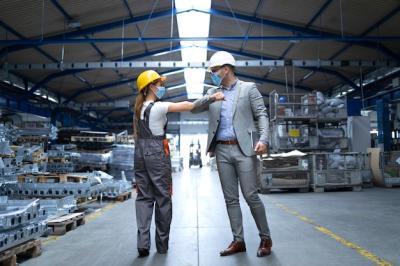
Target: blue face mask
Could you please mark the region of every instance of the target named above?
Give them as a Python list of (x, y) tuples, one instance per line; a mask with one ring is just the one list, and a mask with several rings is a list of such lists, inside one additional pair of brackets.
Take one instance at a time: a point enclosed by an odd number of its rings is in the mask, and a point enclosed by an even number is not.
[(215, 73), (211, 73), (211, 79), (214, 85), (216, 86), (220, 86), (222, 81), (222, 79), (219, 75)]
[(157, 92), (155, 94), (158, 99), (161, 100), (165, 94), (166, 90), (165, 87), (161, 86), (159, 87), (157, 87)]

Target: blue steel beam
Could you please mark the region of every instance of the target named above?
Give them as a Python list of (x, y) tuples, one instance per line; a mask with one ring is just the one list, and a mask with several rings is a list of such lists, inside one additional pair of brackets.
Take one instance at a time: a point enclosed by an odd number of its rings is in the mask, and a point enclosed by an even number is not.
[(308, 69), (312, 71), (324, 73), (332, 75), (338, 78), (353, 88), (353, 89), (358, 90), (359, 88), (359, 86), (357, 85), (351, 80), (345, 76), (341, 73), (337, 71), (329, 69), (314, 67), (304, 67), (304, 69)]
[[(254, 17), (256, 17), (257, 13), (258, 10), (261, 5), (262, 5), (263, 1), (264, 0), (259, 0), (259, 1), (253, 14)], [(248, 36), (253, 25), (253, 23), (249, 23), (251, 24), (248, 26), (247, 32), (246, 30), (245, 36)], [(247, 40), (244, 40), (242, 43), (240, 50), (240, 51), (244, 51), (243, 50), (247, 42)]]
[[(331, 4), (332, 0), (327, 0), (313, 16), (310, 20), (306, 25), (305, 28), (308, 29), (320, 15), (324, 12), (327, 7)], [(284, 58), (294, 45), (294, 43), (291, 43), (287, 49), (284, 52), (281, 56), (280, 58)]]
[(129, 6), (129, 5), (126, 0), (122, 0), (123, 3), (130, 17), (133, 18), (133, 14)]
[(98, 124), (99, 123), (102, 123), (106, 117), (110, 115), (115, 111), (125, 111), (125, 110), (129, 112), (132, 112), (129, 108), (121, 107), (117, 108), (116, 108), (106, 111), (104, 115), (103, 113), (99, 119), (97, 119)]
[[(1, 21), (0, 20), (0, 25), (6, 29), (11, 32), (19, 38), (23, 39), (27, 39), (25, 37), (3, 22)], [(35, 50), (36, 50), (43, 55), (51, 60), (51, 61), (56, 62), (57, 62), (57, 60), (48, 54), (40, 48), (36, 47), (35, 46)], [(72, 71), (68, 73), (73, 73), (75, 76), (75, 72), (73, 71)], [(31, 91), (32, 93), (37, 90)], [(38, 86), (37, 88), (39, 88)]]
[[(77, 97), (83, 94), (90, 93), (90, 92), (99, 91), (109, 88), (122, 85), (131, 82), (135, 82), (136, 80), (136, 76), (135, 78), (123, 79), (104, 84), (94, 87), (89, 87), (82, 89), (81, 89), (68, 98), (64, 103), (65, 104), (69, 103), (71, 101)], [(159, 72), (160, 75), (163, 75), (175, 72), (178, 70), (176, 69), (172, 70), (171, 70), (163, 72)]]
[[(10, 32), (14, 35), (21, 39), (26, 40), (28, 39), (22, 35), (4, 22), (0, 20), (0, 26), (4, 28), (6, 30)], [(34, 47), (35, 50), (50, 60), (50, 61), (57, 62), (57, 60), (53, 57), (41, 49), (37, 47)], [(8, 47), (6, 47), (1, 50), (0, 51), (0, 58), (9, 52)]]
[(361, 45), (360, 43), (371, 43), (371, 45), (362, 45), (363, 46), (376, 48), (377, 47), (381, 48), (380, 43), (376, 43), (375, 41), (400, 41), (400, 36), (396, 35), (384, 36), (366, 36), (362, 37), (354, 36), (330, 36), (324, 35), (320, 36), (312, 35), (297, 35), (295, 36), (226, 36), (204, 37), (147, 37), (143, 38), (139, 37), (115, 38), (91, 38), (85, 39), (79, 38), (57, 39), (16, 40), (0, 40), (0, 45), (8, 45), (12, 44), (30, 46), (35, 46), (55, 44), (77, 44), (92, 43), (119, 43), (123, 42), (128, 43), (161, 42), (163, 43), (189, 41), (216, 41), (220, 42), (229, 41), (262, 41), (260, 40), (269, 41), (335, 41), (355, 44), (357, 45)]
[(313, 16), (310, 20), (306, 25), (305, 28), (309, 28), (314, 22), (316, 19), (320, 17), (320, 16), (330, 4), (331, 4), (332, 0), (327, 0)]
[(73, 69), (75, 70), (65, 70), (61, 72), (57, 72), (49, 75), (45, 78), (40, 81), (33, 86), (32, 87), (30, 91), (33, 95), (34, 92), (42, 87), (43, 87), (50, 81), (60, 77), (68, 75), (72, 75), (76, 73), (82, 72), (81, 70), (77, 70)]
[(275, 60), (276, 58), (264, 56), (265, 55), (250, 53), (251, 52), (240, 51), (223, 47), (218, 46), (209, 44), (207, 47), (208, 50), (215, 51), (219, 51), (223, 50), (228, 52), (234, 55), (247, 57), (252, 58), (268, 60)]
[[(342, 38), (341, 35), (319, 30), (307, 29), (303, 27), (262, 18), (259, 18), (237, 13), (234, 15), (229, 12), (217, 9), (201, 10), (191, 9), (183, 12), (196, 11), (213, 15), (225, 17), (232, 19), (236, 19), (250, 23), (257, 23), (295, 33), (300, 34), (307, 34), (310, 35), (302, 39), (323, 40), (334, 40), (344, 42), (353, 41), (355, 44), (378, 50), (392, 57), (396, 56), (395, 53), (373, 41), (383, 40), (383, 38), (365, 38), (361, 39), (352, 37)], [(137, 23), (148, 19), (148, 15), (133, 18), (115, 21), (113, 22), (95, 26), (80, 30), (74, 31), (68, 33), (51, 36), (46, 39), (55, 40), (63, 38), (72, 38), (88, 34), (109, 30), (121, 26), (124, 20), (126, 24)], [(155, 19), (170, 16), (170, 10), (153, 13), (152, 19)], [(10, 52), (14, 51), (14, 47), (8, 47), (8, 51)], [(177, 13), (175, 9), (172, 11), (174, 16)], [(170, 37), (162, 41), (171, 41)], [(153, 38), (150, 38), (146, 41), (152, 41)], [(155, 40), (160, 41), (161, 39), (154, 38)], [(178, 37), (176, 41), (181, 41)], [(36, 45), (41, 45), (45, 43), (40, 43)], [(243, 40), (242, 36), (239, 40)], [(251, 37), (244, 37), (248, 39)], [(138, 38), (137, 41), (142, 38)]]
[[(370, 33), (375, 29), (381, 25), (386, 22), (390, 19), (400, 11), (400, 4), (399, 6), (390, 12), (372, 25), (362, 33), (359, 35), (360, 37), (365, 36)], [(352, 46), (351, 44), (347, 44), (333, 55), (333, 56), (330, 57), (330, 59), (334, 59), (346, 50)], [(386, 49), (385, 48), (382, 44), (382, 49)], [(398, 55), (396, 58), (397, 59), (399, 59)], [(388, 51), (389, 53), (391, 52), (389, 51)]]
[[(126, 25), (134, 24), (149, 20), (149, 15), (143, 15), (135, 17), (126, 19), (120, 19), (113, 22), (106, 23), (69, 32), (60, 34), (56, 34), (51, 36), (47, 36), (46, 39), (52, 39), (54, 40), (66, 38), (74, 38), (86, 35), (89, 35), (110, 30), (121, 27), (123, 24)], [(162, 11), (153, 13), (151, 19), (153, 20), (171, 16), (171, 10)], [(0, 52), (0, 56), (5, 49), (10, 53), (29, 48), (30, 47), (13, 46), (3, 48)], [(174, 16), (176, 13), (175, 9), (172, 11)]]
[[(311, 70), (317, 72), (329, 74), (334, 76), (340, 79), (344, 82), (349, 85), (353, 88), (355, 89), (359, 89), (359, 88), (356, 84), (339, 72), (337, 71), (323, 68), (311, 67), (301, 67), (299, 68)], [(240, 52), (233, 50), (227, 49), (220, 47), (216, 46), (208, 45), (208, 49), (213, 50), (219, 51), (220, 50), (224, 50), (236, 55), (249, 57), (254, 58), (260, 58), (261, 55), (245, 52)], [(263, 56), (264, 59), (269, 60), (274, 60), (274, 58), (264, 57)]]
[[(0, 107), (8, 108), (14, 110), (16, 110), (22, 112), (34, 114), (45, 117), (51, 117), (52, 113), (55, 109), (53, 109), (49, 107), (38, 107), (33, 104), (29, 101), (29, 95), (25, 98), (16, 98), (12, 97), (9, 95), (0, 95)], [(87, 126), (87, 124), (81, 122), (78, 126)], [(86, 116), (86, 113), (82, 115)]]
[[(67, 21), (71, 21), (74, 19), (68, 13), (61, 5), (58, 1), (59, 0), (51, 0), (52, 4), (60, 11)], [(103, 52), (93, 43), (90, 43), (90, 44), (95, 51), (96, 49), (96, 51), (100, 56), (102, 58), (105, 56)], [(85, 36), (86, 38), (90, 38), (86, 35)], [(80, 27), (79, 28), (80, 30)]]
[[(225, 11), (216, 9), (210, 9), (208, 13), (214, 15), (225, 17), (233, 19), (238, 19), (250, 23), (257, 23), (287, 31), (294, 33), (301, 34), (309, 34), (319, 36), (331, 36), (341, 37), (341, 35), (328, 32), (320, 30), (315, 30), (294, 25), (280, 22), (273, 21), (268, 19), (260, 18), (253, 17), (242, 14), (236, 13), (234, 17), (230, 12)], [(393, 57), (399, 60), (399, 56), (397, 54), (381, 45), (377, 45), (377, 43), (373, 42), (360, 41), (353, 44), (355, 44), (366, 47), (379, 50), (383, 53), (389, 55), (387, 56)], [(201, 10), (200, 10), (200, 12), (206, 12)], [(338, 39), (337, 41), (342, 41)]]
[[(259, 78), (261, 77), (256, 77), (251, 75), (239, 73), (234, 73), (239, 77), (246, 78), (252, 80), (264, 83), (269, 83), (286, 87), (286, 83), (281, 81), (269, 79)], [(299, 85), (294, 87), (308, 91), (310, 91), (314, 90), (306, 86)], [(292, 88), (292, 84), (288, 83), (288, 86)]]
[[(50, 75), (32, 87), (31, 92), (33, 92), (47, 83), (52, 80), (63, 76), (77, 73), (83, 70), (67, 70), (62, 72), (58, 72)], [(252, 53), (244, 52), (238, 52), (238, 51), (212, 45), (207, 45), (207, 49), (216, 51), (223, 50), (227, 51), (235, 55), (243, 56), (253, 58), (274, 59), (274, 58), (267, 57), (260, 55)], [(337, 72), (332, 70), (328, 70), (321, 68), (314, 68), (310, 70), (312, 70), (329, 74), (334, 75), (353, 87), (352, 82), (341, 74)], [(126, 60), (133, 60), (141, 57), (145, 57), (159, 53), (165, 52), (170, 50), (168, 49), (162, 49), (160, 50), (154, 51), (150, 53), (137, 55), (129, 57), (130, 58)], [(179, 45), (175, 47), (174, 46), (173, 51), (178, 51), (183, 48)], [(112, 83), (116, 86), (121, 85), (118, 83)]]
[[(49, 82), (57, 78), (82, 72), (87, 71), (89, 70), (64, 70), (64, 71), (51, 74), (42, 80), (40, 81), (31, 88), (31, 92), (33, 93), (34, 92), (38, 89), (44, 86)], [(127, 61), (134, 60), (154, 55), (161, 53), (168, 52), (171, 50), (172, 52), (179, 51), (180, 51), (181, 47), (182, 46), (178, 45), (173, 47), (171, 48), (173, 49), (167, 48), (165, 48), (153, 51), (147, 53), (143, 53), (129, 56), (124, 59)], [(119, 61), (119, 57), (118, 59), (112, 61)]]

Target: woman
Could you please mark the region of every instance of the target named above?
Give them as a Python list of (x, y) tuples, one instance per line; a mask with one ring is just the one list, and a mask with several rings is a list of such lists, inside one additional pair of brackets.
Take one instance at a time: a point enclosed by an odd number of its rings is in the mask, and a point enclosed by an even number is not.
[[(189, 111), (194, 108), (194, 104), (187, 101), (175, 103), (161, 101), (165, 93), (164, 83), (166, 79), (153, 70), (149, 70), (141, 73), (137, 79), (137, 85), (138, 93), (135, 104), (134, 110), (135, 114), (134, 119), (135, 150), (134, 165), (137, 189), (136, 208), (136, 215), (138, 231), (137, 242), (139, 257), (144, 257), (149, 255), (150, 243), (150, 228), (153, 211), (153, 207), (155, 204), (155, 213), (156, 235), (155, 237), (157, 252), (163, 254), (167, 252), (171, 220), (172, 218), (172, 206), (171, 195), (172, 189), (171, 166), (168, 143), (165, 136), (165, 131), (167, 123), (166, 113), (171, 112), (180, 112)], [(217, 93), (209, 97), (209, 101), (223, 100), (223, 93)]]

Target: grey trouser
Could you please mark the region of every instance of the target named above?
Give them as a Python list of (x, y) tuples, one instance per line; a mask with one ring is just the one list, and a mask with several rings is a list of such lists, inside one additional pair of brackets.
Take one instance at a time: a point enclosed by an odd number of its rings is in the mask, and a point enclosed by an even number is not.
[(270, 233), (264, 205), (260, 199), (257, 190), (257, 179), (256, 175), (257, 171), (257, 160), (256, 156), (247, 157), (243, 154), (238, 145), (230, 145), (218, 144), (216, 147), (216, 160), (221, 184), (233, 235), (235, 240), (244, 240), (242, 216), (239, 201), (239, 192), (238, 183), (239, 183), (244, 197), (248, 205), (249, 206), (259, 232), (260, 237), (270, 236)]
[(171, 187), (172, 185), (170, 159), (162, 152), (153, 152), (158, 150), (154, 149), (154, 145), (149, 145), (149, 142), (143, 143), (137, 142), (135, 157), (135, 176), (138, 194), (136, 200), (136, 217), (138, 230), (137, 241), (137, 248), (150, 249), (150, 228), (152, 219), (153, 209), (155, 212), (155, 219), (156, 231), (155, 240), (158, 253), (168, 251), (168, 245), (172, 212)]

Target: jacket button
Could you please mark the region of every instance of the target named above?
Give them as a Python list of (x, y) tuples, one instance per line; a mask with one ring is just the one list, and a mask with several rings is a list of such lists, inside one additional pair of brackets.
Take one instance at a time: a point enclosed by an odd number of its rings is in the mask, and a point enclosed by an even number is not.
[(221, 120), (217, 119), (217, 123), (221, 122), (219, 121)]

